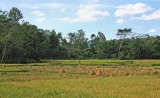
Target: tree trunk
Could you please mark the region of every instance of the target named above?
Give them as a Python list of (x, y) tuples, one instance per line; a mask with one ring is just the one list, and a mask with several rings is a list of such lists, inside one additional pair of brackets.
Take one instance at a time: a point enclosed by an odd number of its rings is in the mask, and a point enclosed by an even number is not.
[(2, 64), (6, 53), (7, 47), (8, 42), (5, 42), (5, 46), (4, 49), (1, 60), (1, 62)]
[(121, 49), (123, 41), (123, 38), (122, 40), (119, 47), (118, 52), (118, 59), (119, 57), (119, 56)]
[(140, 57), (140, 48), (138, 51), (138, 60)]

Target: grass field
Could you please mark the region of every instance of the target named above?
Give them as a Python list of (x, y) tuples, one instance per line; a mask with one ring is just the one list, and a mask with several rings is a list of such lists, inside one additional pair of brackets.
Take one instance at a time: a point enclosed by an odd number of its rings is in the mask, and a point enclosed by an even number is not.
[[(109, 60), (80, 60), (80, 63), (83, 65), (95, 65), (110, 66), (125, 66), (123, 65), (130, 66), (160, 66), (160, 60), (113, 60), (107, 59)], [(55, 64), (55, 65), (59, 64), (64, 65), (77, 65), (79, 64), (79, 60), (49, 60), (47, 61), (53, 65)]]
[[(127, 60), (82, 60), (80, 66), (78, 60), (58, 60), (54, 61), (48, 61), (48, 63), (34, 64), (0, 64), (0, 98), (160, 98), (160, 68), (159, 63), (160, 65), (160, 60), (133, 60), (135, 61)], [(92, 68), (95, 72), (100, 69), (102, 72), (102, 74), (98, 76), (94, 75), (89, 75), (89, 72)], [(61, 69), (60, 65), (62, 65), (65, 72), (60, 74), (59, 71)]]

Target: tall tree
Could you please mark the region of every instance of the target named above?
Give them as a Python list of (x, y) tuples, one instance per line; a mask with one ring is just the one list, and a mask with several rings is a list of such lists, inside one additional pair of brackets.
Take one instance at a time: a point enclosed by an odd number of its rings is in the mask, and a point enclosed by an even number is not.
[(105, 54), (104, 53), (106, 44), (106, 40), (105, 36), (102, 32), (98, 32), (97, 36), (94, 34), (91, 35), (91, 49), (93, 56), (93, 58), (105, 58)]
[(122, 45), (124, 40), (127, 36), (128, 35), (131, 33), (132, 33), (132, 29), (128, 28), (130, 29), (124, 28), (126, 29), (118, 29), (118, 30), (116, 35), (120, 37), (121, 41), (118, 49), (118, 58), (119, 58), (121, 50)]
[(11, 21), (14, 22), (18, 22), (19, 20), (23, 18), (23, 16), (21, 12), (18, 8), (14, 7), (13, 7), (9, 12), (8, 16)]

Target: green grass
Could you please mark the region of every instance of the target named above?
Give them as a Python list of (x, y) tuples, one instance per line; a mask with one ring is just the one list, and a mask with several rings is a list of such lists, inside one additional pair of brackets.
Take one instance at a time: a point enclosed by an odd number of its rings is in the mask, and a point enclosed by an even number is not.
[[(102, 66), (160, 66), (160, 60), (153, 60), (147, 59), (149, 60), (145, 59), (147, 60), (117, 60), (109, 59), (97, 60), (91, 59), (93, 60), (80, 60), (81, 65), (85, 65), (90, 66), (94, 65), (99, 66), (99, 65)], [(64, 66), (68, 65), (70, 66), (79, 65), (79, 60), (45, 60), (46, 63), (37, 63), (21, 64), (0, 64), (0, 68), (2, 66), (9, 66), (7, 67), (12, 66), (39, 66), (54, 65), (66, 65)]]
[[(125, 66), (123, 65), (130, 66), (156, 66), (154, 65), (160, 66), (160, 60), (112, 60), (109, 59), (105, 60), (80, 60), (81, 64), (84, 65), (95, 65), (110, 66)], [(52, 65), (79, 65), (79, 60), (49, 60), (48, 62)]]
[[(58, 75), (56, 76), (52, 76), (47, 78), (42, 76), (41, 78), (35, 77), (37, 79), (31, 79), (28, 81), (21, 81), (17, 79), (13, 81), (14, 80), (0, 82), (0, 86), (1, 90), (0, 95), (1, 98), (159, 98), (160, 89), (159, 84), (160, 86), (160, 77), (156, 76), (155, 77), (151, 76), (142, 76), (122, 77), (107, 77), (87, 76), (81, 76), (83, 77), (78, 76), (78, 78), (74, 76), (70, 75), (70, 77), (68, 76), (62, 76)], [(21, 78), (23, 77), (18, 77)], [(28, 79), (23, 79), (26, 80)]]
[[(14, 65), (8, 64), (0, 64), (0, 98), (160, 98), (160, 66), (157, 64), (160, 64), (160, 60), (132, 60), (134, 61), (128, 60), (81, 60), (82, 65), (80, 67), (77, 60), (53, 60), (48, 63), (34, 64), (24, 64), (20, 65), (12, 64)], [(99, 69), (103, 69), (103, 74), (100, 76), (92, 75), (88, 75), (88, 71), (93, 68), (95, 71)], [(63, 74), (59, 74), (58, 71), (60, 70), (62, 63), (64, 68), (66, 72)], [(107, 76), (110, 74), (114, 74), (116, 76)], [(130, 73), (130, 76), (126, 76), (126, 73)], [(53, 62), (57, 63), (54, 66)], [(68, 66), (64, 66), (65, 64)], [(107, 64), (109, 65), (102, 65)]]

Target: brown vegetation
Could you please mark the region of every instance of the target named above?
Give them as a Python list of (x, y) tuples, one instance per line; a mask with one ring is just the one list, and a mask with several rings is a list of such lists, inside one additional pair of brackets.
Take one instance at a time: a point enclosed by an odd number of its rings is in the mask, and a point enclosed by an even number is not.
[(62, 68), (59, 70), (60, 75), (61, 74), (65, 73), (65, 72), (64, 68), (60, 67)]
[(101, 69), (97, 69), (99, 70), (96, 72), (97, 77), (98, 76), (102, 75), (102, 73)]
[(95, 75), (96, 74), (94, 70), (92, 69), (89, 70), (89, 75)]

